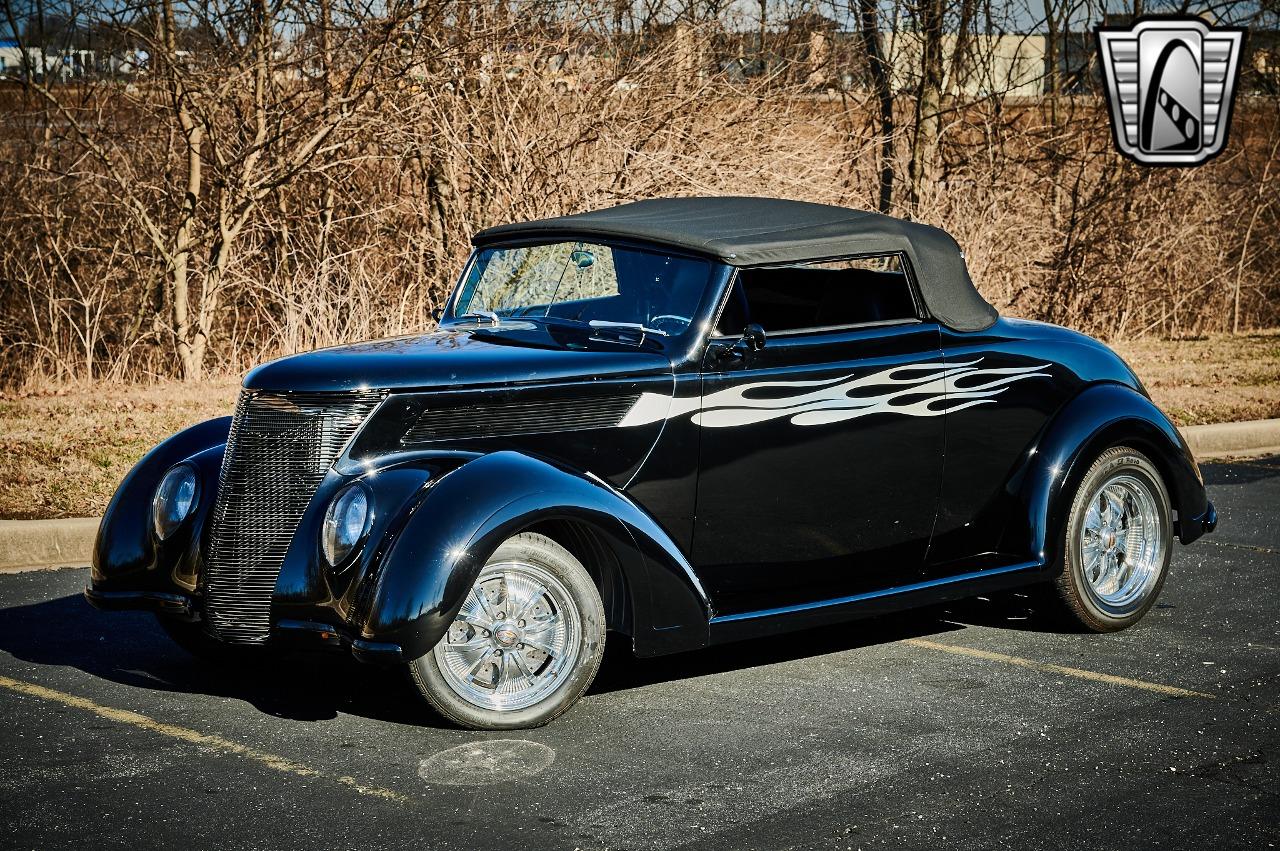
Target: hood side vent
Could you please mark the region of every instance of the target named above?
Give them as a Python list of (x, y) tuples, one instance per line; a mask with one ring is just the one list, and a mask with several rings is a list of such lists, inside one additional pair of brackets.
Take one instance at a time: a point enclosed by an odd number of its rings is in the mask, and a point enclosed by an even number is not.
[(495, 438), (525, 435), (611, 428), (618, 425), (638, 400), (638, 394), (589, 398), (557, 399), (503, 403), (446, 404), (423, 411), (401, 439), (401, 445), (411, 446), (446, 440)]

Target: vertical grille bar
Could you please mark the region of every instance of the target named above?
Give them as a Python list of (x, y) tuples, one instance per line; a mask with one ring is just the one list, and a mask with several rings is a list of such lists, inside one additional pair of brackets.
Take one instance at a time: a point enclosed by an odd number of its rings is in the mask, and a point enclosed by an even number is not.
[(382, 392), (297, 393), (244, 390), (239, 399), (222, 464), (205, 561), (206, 612), (209, 630), (224, 640), (239, 643), (264, 643), (269, 636), (271, 599), (282, 564), (302, 516), (327, 471), (349, 439), (384, 397)]

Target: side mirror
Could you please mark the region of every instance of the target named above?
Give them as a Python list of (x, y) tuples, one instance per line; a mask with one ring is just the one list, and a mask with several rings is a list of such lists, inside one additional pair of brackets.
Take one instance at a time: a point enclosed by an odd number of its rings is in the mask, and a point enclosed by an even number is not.
[(757, 323), (752, 323), (747, 325), (740, 341), (735, 345), (735, 349), (742, 351), (743, 353), (760, 351), (766, 346), (766, 334), (762, 326)]
[(721, 357), (725, 357), (733, 359), (741, 359), (751, 352), (757, 352), (764, 348), (766, 343), (766, 335), (762, 326), (756, 323), (747, 325), (741, 338), (729, 348), (720, 350), (722, 353)]

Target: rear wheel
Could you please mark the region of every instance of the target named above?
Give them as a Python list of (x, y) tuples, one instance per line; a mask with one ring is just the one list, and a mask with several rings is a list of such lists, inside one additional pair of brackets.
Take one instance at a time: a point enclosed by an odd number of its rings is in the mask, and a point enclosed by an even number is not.
[(523, 532), (505, 541), (486, 563), (448, 632), (432, 650), (409, 664), (409, 672), (423, 699), (446, 720), (467, 728), (494, 730), (542, 726), (568, 709), (587, 690), (599, 667), (605, 643), (605, 616), (600, 596), (588, 572), (572, 554), (547, 536)]
[(1062, 613), (1075, 625), (1094, 632), (1113, 632), (1136, 623), (1154, 604), (1163, 585), (1172, 555), (1172, 527), (1170, 498), (1158, 471), (1145, 455), (1129, 447), (1116, 447), (1103, 453), (1084, 476), (1074, 497), (1065, 535), (1064, 566), (1053, 587)]

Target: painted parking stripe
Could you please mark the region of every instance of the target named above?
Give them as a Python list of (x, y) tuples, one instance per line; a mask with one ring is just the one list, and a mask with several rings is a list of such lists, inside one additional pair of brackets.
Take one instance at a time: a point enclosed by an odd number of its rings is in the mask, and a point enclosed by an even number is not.
[(136, 712), (105, 706), (88, 699), (34, 684), (0, 675), (0, 686), (15, 692), (90, 712), (108, 720), (131, 726), (201, 747), (249, 759), (276, 771), (300, 777), (327, 779), (345, 786), (360, 794), (403, 804), (412, 803), (409, 796), (388, 789), (362, 784), (353, 777), (329, 775), (301, 763), (218, 736), (158, 721)]
[(1098, 682), (1135, 688), (1175, 697), (1191, 697), (1209, 699), (1216, 699), (1216, 695), (1184, 689), (1178, 687), (1041, 662), (1025, 658), (958, 645), (946, 644), (913, 637), (902, 642), (915, 647), (1008, 664), (1048, 673), (1063, 675)]

